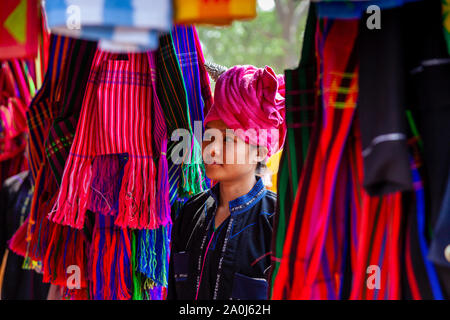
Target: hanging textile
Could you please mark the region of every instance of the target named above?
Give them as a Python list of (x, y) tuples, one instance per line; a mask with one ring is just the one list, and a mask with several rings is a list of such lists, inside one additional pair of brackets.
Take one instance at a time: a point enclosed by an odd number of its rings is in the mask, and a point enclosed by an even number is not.
[(429, 256), (428, 254), (429, 259), (438, 265), (443, 267), (450, 268), (450, 233), (447, 231), (450, 230), (450, 171), (447, 180), (447, 185), (443, 203), (442, 203), (440, 215), (435, 227), (434, 237), (430, 247)]
[(202, 24), (225, 25), (230, 25), (234, 20), (249, 19), (256, 17), (256, 0), (174, 0), (174, 19), (175, 23), (184, 24)]
[(30, 94), (30, 89), (27, 84), (26, 79), (27, 75), (26, 70), (23, 69), (24, 63), (23, 61), (14, 60), (9, 62), (2, 62), (0, 66), (0, 184), (7, 178), (20, 172), (21, 170), (26, 169), (26, 161), (24, 154), (26, 143), (26, 120), (25, 115), (27, 106), (26, 104)]
[[(167, 287), (168, 258), (169, 250), (170, 232), (171, 221), (155, 230), (139, 230), (135, 236), (136, 248), (135, 256), (136, 262), (136, 269), (157, 285), (155, 286)], [(158, 164), (157, 169), (157, 183), (158, 189), (156, 201), (157, 212), (164, 216), (170, 217), (169, 180), (167, 153), (167, 129), (163, 111), (157, 93), (156, 56), (156, 52), (149, 52), (148, 56), (152, 77), (152, 88), (153, 134), (153, 148), (156, 160)]]
[(68, 157), (75, 133), (78, 121), (84, 95), (86, 88), (91, 66), (95, 54), (97, 43), (88, 41), (73, 39), (69, 54), (65, 58), (69, 63), (67, 71), (67, 75), (61, 83), (61, 91), (60, 98), (57, 102), (59, 107), (58, 112), (49, 131), (48, 137), (45, 143), (45, 153), (57, 181), (59, 185), (63, 174), (65, 163)]
[(414, 136), (408, 140), (411, 154), (410, 160), (411, 164), (411, 171), (414, 183), (414, 192), (406, 192), (402, 195), (404, 199), (402, 205), (407, 216), (405, 254), (406, 275), (405, 280), (406, 285), (403, 291), (405, 298), (418, 300), (423, 299), (429, 300), (434, 299), (443, 299), (443, 294), (435, 268), (427, 258), (428, 252), (428, 246), (426, 238), (426, 226), (425, 221), (426, 213), (425, 209), (424, 182), (421, 176), (423, 169), (423, 161), (420, 154), (420, 146), (421, 138), (417, 134), (413, 120), (411, 117), (409, 123)]
[[(47, 215), (51, 211), (56, 199), (58, 188), (55, 172), (56, 167), (51, 165), (52, 156), (60, 157), (56, 159), (61, 161), (61, 154), (49, 154), (48, 145), (52, 146), (54, 151), (60, 145), (54, 145), (51, 134), (44, 136), (37, 136), (37, 138), (45, 139), (38, 144), (43, 148), (40, 152), (46, 152), (43, 163), (41, 163), (40, 174), (36, 180), (37, 187), (35, 194), (35, 201), (32, 208), (27, 234), (28, 244), (26, 256), (35, 260), (41, 261), (43, 267), (44, 281), (66, 287), (67, 277), (67, 268), (72, 265), (80, 266), (82, 276), (81, 283), (83, 288), (87, 288), (86, 261), (86, 250), (82, 249), (87, 247), (86, 240), (82, 232), (56, 224), (48, 220)], [(55, 124), (57, 114), (64, 115), (64, 111), (69, 110), (73, 102), (82, 99), (84, 91), (83, 85), (77, 87), (80, 91), (75, 92), (68, 90), (72, 87), (71, 79), (74, 84), (87, 79), (85, 75), (83, 80), (83, 72), (78, 73), (74, 68), (79, 60), (89, 63), (89, 48), (92, 56), (95, 45), (92, 50), (93, 44), (84, 41), (58, 36), (52, 38), (55, 44), (66, 43), (58, 50), (51, 53), (50, 69), (60, 67), (59, 72), (55, 75), (57, 82), (52, 90), (51, 82), (42, 91), (49, 87), (54, 93), (49, 95), (48, 103), (54, 111), (41, 129), (51, 133), (51, 126)], [(70, 147), (70, 140), (65, 140), (64, 148)], [(76, 296), (83, 290), (71, 294)], [(61, 65), (62, 60), (70, 62)], [(71, 258), (66, 258), (69, 253)], [(47, 75), (52, 74), (48, 71)]]
[(120, 228), (114, 225), (114, 217), (100, 214), (97, 214), (94, 228), (91, 249), (92, 280), (91, 295), (92, 299), (97, 300), (131, 300), (132, 286), (131, 247), (131, 236), (130, 231), (124, 228)]
[[(61, 92), (65, 92), (64, 86), (67, 82), (67, 78), (73, 76), (69, 70), (70, 63), (63, 63), (72, 54), (76, 54), (75, 45), (81, 41), (53, 35), (50, 40), (50, 60), (43, 86), (31, 104), (28, 116), (28, 123), (31, 134), (30, 144), (30, 162), (34, 167), (38, 168), (34, 177), (36, 187), (32, 202), (30, 215), (28, 219), (15, 234), (10, 243), (10, 249), (25, 257), (26, 268), (41, 268), (44, 275), (44, 281), (66, 286), (67, 267), (71, 265), (79, 265), (82, 271), (82, 286), (87, 286), (84, 270), (85, 261), (84, 250), (78, 250), (86, 245), (80, 232), (53, 223), (46, 218), (51, 211), (56, 198), (58, 186), (48, 161), (44, 154), (44, 147), (50, 127), (59, 111), (61, 96)], [(66, 259), (68, 252), (70, 258)]]
[(199, 61), (200, 79), (201, 92), (204, 104), (204, 109), (203, 111), (206, 115), (213, 103), (213, 100), (209, 76), (205, 66), (205, 61), (199, 37), (195, 27), (193, 30), (194, 33), (195, 43), (197, 50), (197, 56)]
[[(167, 124), (168, 142), (168, 155), (170, 194), (170, 199), (172, 206), (179, 195), (179, 197), (191, 196), (206, 189), (204, 178), (204, 167), (202, 163), (200, 146), (194, 136), (191, 127), (188, 107), (186, 90), (184, 84), (181, 71), (175, 51), (173, 41), (171, 35), (165, 35), (160, 38), (160, 48), (157, 54), (157, 82), (158, 94)], [(185, 129), (189, 133), (190, 149), (189, 154), (186, 154), (181, 166), (172, 162), (171, 156), (173, 148), (178, 143), (171, 134), (178, 129)], [(173, 215), (176, 210), (172, 210), (172, 217)]]
[(277, 213), (274, 217), (274, 229), (272, 237), (272, 258), (270, 286), (276, 277), (281, 260), (290, 213), (297, 190), (297, 184), (301, 175), (311, 139), (311, 132), (315, 126), (315, 116), (318, 106), (316, 82), (317, 74), (315, 58), (315, 36), (316, 23), (315, 4), (310, 4), (306, 25), (301, 56), (301, 60), (297, 69), (285, 71), (286, 89), (286, 116), (287, 130), (286, 139), (280, 162), (277, 186)]
[(32, 0), (10, 0), (6, 1), (2, 1), (0, 13), (0, 60), (13, 59), (35, 58), (38, 50), (39, 24), (39, 18), (40, 6), (38, 1)]
[(27, 113), (27, 123), (29, 132), (28, 143), (28, 159), (33, 178), (36, 179), (40, 167), (44, 159), (45, 155), (44, 144), (49, 132), (50, 126), (57, 113), (58, 107), (56, 94), (59, 83), (63, 76), (63, 71), (65, 66), (66, 60), (62, 58), (68, 55), (72, 39), (59, 36), (51, 35), (50, 41), (48, 69), (47, 69), (43, 85), (34, 98), (29, 106)]
[(182, 73), (188, 99), (188, 103), (191, 123), (191, 127), (194, 128), (194, 121), (201, 121), (203, 126), (204, 115), (203, 111), (204, 107), (201, 94), (201, 85), (200, 78), (199, 59), (195, 43), (194, 26), (175, 25), (172, 30), (172, 37), (174, 46)]
[(24, 171), (6, 180), (0, 192), (0, 256), (3, 257), (1, 270), (4, 270), (0, 280), (1, 300), (29, 300), (36, 299), (41, 300), (47, 297), (49, 286), (42, 283), (42, 275), (36, 273), (32, 270), (23, 270), (22, 266), (24, 262), (24, 258), (15, 254), (7, 249), (7, 242), (24, 221), (30, 212), (31, 199), (33, 195), (34, 188), (32, 184), (29, 171)]
[[(103, 51), (98, 51), (94, 60), (94, 69), (90, 74), (82, 109), (73, 144), (65, 167), (57, 202), (52, 217), (52, 221), (81, 229), (84, 223), (85, 213), (87, 209), (97, 213), (116, 216), (115, 224), (122, 227), (155, 229), (166, 223), (168, 217), (162, 217), (156, 211), (155, 168), (152, 152), (151, 123), (151, 75), (146, 54), (131, 54), (124, 60), (119, 56), (114, 56)], [(127, 161), (123, 178), (120, 184), (116, 175), (119, 168), (113, 154), (126, 154)], [(114, 196), (116, 188), (121, 191), (117, 200)], [(101, 155), (107, 155), (102, 160)]]
[[(198, 136), (195, 137), (200, 145), (202, 139), (201, 135), (204, 130), (204, 103), (202, 94), (201, 81), (202, 75), (208, 77), (206, 70), (200, 67), (204, 62), (200, 56), (201, 52), (201, 47), (196, 47), (196, 30), (194, 26), (190, 26), (176, 25), (172, 30), (172, 35), (174, 47), (177, 55), (183, 78), (187, 94), (189, 115), (191, 123), (191, 127)], [(204, 175), (206, 188), (210, 188), (210, 180)]]
[(46, 1), (45, 6), (49, 27), (53, 33), (89, 40), (99, 41), (100, 49), (115, 52), (144, 52), (150, 50), (155, 50), (158, 46), (158, 37), (160, 32), (170, 32), (172, 21), (172, 2), (164, 0), (142, 1), (127, 0), (123, 1), (96, 1), (76, 0), (68, 2), (63, 0)]
[[(382, 11), (384, 27), (380, 30), (367, 30), (366, 25), (367, 14), (360, 20), (343, 20), (319, 19), (316, 31), (317, 65), (321, 73), (315, 79), (305, 80), (311, 84), (318, 79), (319, 87), (315, 89), (323, 106), (312, 131), (307, 154), (290, 215), (279, 268), (274, 270), (272, 276), (272, 299), (445, 299), (448, 291), (448, 267), (444, 262), (446, 241), (441, 232), (444, 219), (438, 215), (443, 202), (448, 169), (447, 148), (442, 149), (446, 135), (441, 124), (448, 121), (447, 92), (441, 84), (446, 82), (449, 61), (440, 23), (436, 18), (440, 15), (439, 1), (414, 1), (399, 8)], [(377, 282), (369, 275), (377, 274)], [(434, 225), (439, 238), (432, 232)], [(438, 243), (439, 253), (433, 251)], [(375, 48), (378, 56), (372, 56)], [(355, 113), (356, 100), (359, 105)]]
[(360, 91), (358, 103), (358, 115), (360, 122), (363, 148), (364, 166), (364, 188), (369, 194), (374, 196), (412, 189), (412, 181), (407, 143), (406, 126), (406, 100), (405, 63), (402, 39), (402, 8), (383, 11), (383, 27), (379, 30), (369, 30), (364, 22), (360, 24), (359, 33), (359, 43), (360, 79), (359, 83)]
[[(341, 257), (337, 255), (326, 256), (339, 251), (343, 246), (343, 224), (334, 225), (332, 231), (327, 227), (334, 213), (332, 200), (334, 191), (342, 189), (336, 186), (336, 182), (343, 182), (338, 177), (342, 155), (354, 115), (357, 93), (358, 69), (356, 52), (354, 45), (358, 29), (358, 20), (321, 20), (318, 25), (317, 46), (319, 52), (323, 110), (322, 127), (317, 148), (314, 153), (311, 152), (307, 155), (315, 160), (311, 171), (306, 166), (300, 178), (299, 187), (290, 217), (281, 263), (273, 287), (273, 299), (335, 299), (339, 290), (341, 275)], [(335, 219), (341, 222), (343, 217), (338, 215)], [(333, 233), (339, 242), (333, 241)], [(326, 259), (326, 264), (321, 264), (322, 259)], [(308, 178), (306, 172), (310, 172)]]
[[(442, 13), (442, 3), (438, 0), (432, 0), (413, 3), (405, 7), (404, 17), (405, 56), (408, 62), (407, 68), (409, 89), (408, 94), (408, 105), (411, 110), (411, 117), (415, 120), (417, 132), (420, 136), (423, 149), (421, 156), (423, 163), (423, 169), (421, 175), (424, 182), (425, 204), (425, 237), (428, 247), (433, 241), (438, 221), (440, 217), (447, 183), (447, 174), (450, 169), (450, 147), (447, 142), (450, 138), (450, 132), (447, 127), (450, 120), (450, 95), (446, 84), (450, 82), (450, 58), (442, 29), (442, 24), (439, 18)], [(446, 299), (450, 299), (450, 268), (435, 264), (440, 284)]]

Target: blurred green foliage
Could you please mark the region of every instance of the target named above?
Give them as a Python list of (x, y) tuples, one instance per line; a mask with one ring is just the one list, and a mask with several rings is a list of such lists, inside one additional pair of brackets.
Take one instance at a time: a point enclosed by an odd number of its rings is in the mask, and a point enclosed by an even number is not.
[(276, 13), (275, 9), (271, 11), (263, 11), (258, 9), (257, 17), (249, 21), (236, 21), (230, 26), (225, 27), (203, 26), (197, 26), (197, 28), (204, 52), (205, 59), (224, 66), (229, 67), (240, 64), (250, 64), (258, 67), (271, 66), (277, 74), (283, 73), (286, 68), (292, 68), (296, 65), (290, 65), (286, 56), (295, 54), (294, 62), (299, 60), (301, 46), (306, 18), (306, 13), (301, 20), (297, 29), (296, 37), (297, 39), (295, 47), (289, 46), (287, 41), (283, 38), (283, 33), (282, 26)]

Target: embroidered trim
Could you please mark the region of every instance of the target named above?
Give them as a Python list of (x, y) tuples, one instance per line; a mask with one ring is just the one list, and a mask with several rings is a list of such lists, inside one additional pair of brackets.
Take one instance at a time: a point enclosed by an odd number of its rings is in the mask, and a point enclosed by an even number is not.
[(406, 140), (406, 135), (402, 133), (390, 133), (388, 134), (380, 135), (374, 138), (368, 147), (364, 149), (362, 153), (363, 157), (367, 157), (372, 152), (374, 147), (379, 144), (382, 143), (386, 142), (395, 141)]

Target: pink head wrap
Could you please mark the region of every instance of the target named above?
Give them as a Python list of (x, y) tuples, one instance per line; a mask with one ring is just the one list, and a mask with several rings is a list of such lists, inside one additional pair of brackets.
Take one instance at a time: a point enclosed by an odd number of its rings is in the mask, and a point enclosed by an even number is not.
[(286, 134), (285, 113), (285, 85), (284, 76), (275, 74), (271, 67), (267, 66), (263, 69), (248, 65), (231, 67), (219, 77), (216, 83), (214, 97), (214, 102), (205, 119), (205, 123), (215, 120), (221, 120), (231, 129), (242, 129), (234, 133), (248, 144), (266, 146), (268, 150), (268, 157), (277, 152), (283, 146)]

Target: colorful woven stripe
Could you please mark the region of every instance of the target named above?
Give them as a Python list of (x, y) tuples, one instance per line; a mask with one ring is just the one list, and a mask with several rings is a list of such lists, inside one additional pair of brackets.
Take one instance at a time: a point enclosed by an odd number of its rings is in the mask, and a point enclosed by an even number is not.
[[(171, 35), (165, 35), (160, 38), (160, 48), (157, 55), (157, 70), (158, 94), (164, 113), (167, 125), (168, 133), (169, 174), (170, 194), (170, 201), (173, 204), (177, 197), (189, 196), (205, 190), (204, 173), (204, 168), (202, 164), (200, 147), (197, 141), (193, 136), (188, 107), (187, 96), (181, 71), (175, 51), (173, 41)], [(171, 161), (170, 153), (177, 142), (172, 140), (172, 135), (173, 131), (179, 129), (185, 129), (190, 133), (191, 149), (190, 154), (186, 155), (181, 167)]]
[[(204, 112), (203, 113), (204, 105), (202, 94), (201, 77), (202, 71), (207, 78), (207, 73), (205, 69), (200, 69), (200, 63), (203, 65), (200, 55), (201, 55), (201, 48), (196, 46), (196, 32), (194, 26), (190, 26), (176, 25), (172, 30), (172, 34), (174, 46), (182, 73), (188, 99), (188, 108), (190, 117), (191, 125), (195, 133), (199, 132), (203, 132)], [(210, 182), (208, 178), (204, 176), (206, 188), (210, 188)], [(201, 137), (196, 136), (196, 140), (200, 143)], [(198, 128), (194, 127), (197, 122)]]
[[(62, 0), (46, 1), (46, 11), (48, 23), (52, 33), (99, 42), (100, 49), (112, 52), (143, 52), (151, 50), (156, 50), (158, 46), (158, 34), (170, 31), (172, 24), (172, 2), (164, 0), (140, 1), (129, 0), (115, 1), (91, 1), (73, 0), (69, 2)], [(79, 18), (71, 20), (74, 16)]]
[[(86, 209), (98, 212), (97, 202), (106, 201), (101, 207), (108, 207), (109, 211), (100, 213), (116, 216), (115, 224), (122, 227), (155, 229), (163, 223), (156, 211), (155, 191), (155, 177), (156, 171), (152, 155), (151, 120), (151, 76), (147, 54), (130, 54), (127, 60), (121, 60), (120, 56), (98, 51), (94, 59), (93, 70), (90, 74), (82, 109), (73, 144), (66, 165), (54, 213), (52, 217), (53, 221), (74, 227), (79, 229), (83, 227)], [(108, 201), (109, 195), (105, 193), (110, 187), (111, 180), (102, 180), (111, 162), (100, 163), (95, 172), (90, 162), (100, 155), (121, 154), (126, 153), (128, 158), (121, 184), (114, 188), (121, 188), (117, 205)], [(96, 189), (92, 188), (92, 183), (97, 177), (100, 181)]]
[(73, 39), (71, 45), (69, 54), (65, 58), (68, 62), (67, 71), (61, 80), (60, 99), (60, 108), (49, 132), (48, 138), (45, 145), (46, 156), (49, 160), (50, 165), (59, 185), (63, 174), (64, 167), (70, 151), (78, 121), (84, 95), (96, 48), (96, 43), (87, 41)]
[(278, 209), (274, 221), (274, 232), (272, 236), (272, 248), (271, 285), (276, 277), (280, 263), (291, 209), (297, 192), (297, 184), (304, 165), (310, 141), (311, 131), (315, 123), (314, 119), (318, 106), (316, 82), (317, 75), (315, 57), (315, 39), (316, 21), (313, 3), (308, 15), (300, 63), (297, 69), (285, 71), (286, 87), (286, 114), (287, 132), (286, 139), (278, 171), (279, 175), (277, 194)]
[(92, 265), (92, 278), (91, 297), (95, 300), (126, 300), (131, 299), (132, 290), (131, 241), (131, 232), (126, 229), (119, 228), (114, 225), (114, 217), (96, 214), (96, 220), (91, 247)]
[(63, 58), (67, 56), (71, 43), (70, 39), (64, 37), (52, 35), (50, 41), (50, 56), (43, 86), (38, 92), (32, 101), (27, 112), (27, 121), (29, 132), (29, 137), (28, 141), (29, 153), (28, 157), (31, 171), (35, 180), (38, 172), (45, 156), (44, 151), (44, 144), (47, 138), (51, 123), (55, 117), (59, 106), (55, 102), (57, 88), (63, 75), (63, 71), (66, 60)]
[(194, 29), (196, 27), (191, 26), (177, 25), (172, 29), (172, 34), (174, 46), (182, 73), (188, 99), (188, 108), (190, 113), (191, 127), (194, 128), (194, 121), (204, 121), (203, 107), (203, 103), (201, 95), (201, 87), (200, 78), (199, 61), (197, 53), (197, 49), (195, 44)]
[(415, 193), (404, 193), (405, 200), (403, 202), (404, 210), (407, 217), (407, 224), (405, 228), (405, 259), (406, 272), (405, 281), (408, 285), (403, 296), (408, 299), (420, 300), (443, 299), (443, 293), (434, 267), (427, 257), (429, 249), (426, 237), (427, 232), (425, 207), (427, 202), (424, 193), (424, 184), (421, 178), (421, 174), (423, 165), (421, 154), (423, 152), (422, 141), (417, 131), (411, 112), (407, 110), (408, 121), (413, 137), (408, 140), (409, 149), (412, 155), (410, 160), (414, 184)]
[(197, 30), (194, 27), (193, 31), (194, 33), (195, 43), (197, 51), (197, 56), (199, 64), (201, 92), (205, 109), (203, 111), (206, 115), (213, 103), (213, 99), (211, 89), (210, 81), (208, 73), (205, 67), (205, 61), (200, 41)]
[[(323, 128), (315, 152), (309, 152), (308, 157), (314, 158), (310, 177), (307, 177), (308, 167), (302, 172), (296, 197), (290, 217), (281, 264), (273, 286), (273, 299), (301, 299), (334, 298), (339, 288), (341, 267), (338, 255), (326, 256), (338, 250), (341, 243), (332, 243), (334, 250), (329, 250), (331, 231), (329, 227), (333, 210), (332, 198), (336, 190), (337, 175), (342, 155), (353, 118), (357, 94), (357, 71), (356, 52), (354, 45), (358, 28), (358, 21), (337, 21), (323, 20), (318, 23), (317, 46), (320, 56), (321, 80), (324, 114), (322, 120)], [(342, 230), (335, 230), (336, 235)]]

